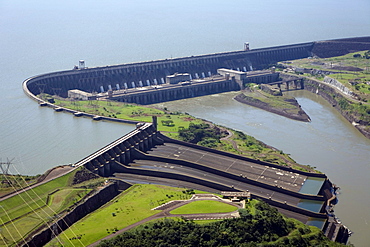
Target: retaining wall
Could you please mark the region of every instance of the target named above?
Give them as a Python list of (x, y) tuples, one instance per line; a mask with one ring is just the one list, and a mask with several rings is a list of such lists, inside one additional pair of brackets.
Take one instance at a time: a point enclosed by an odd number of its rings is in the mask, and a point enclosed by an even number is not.
[(284, 189), (256, 181), (251, 179), (245, 178), (229, 173), (225, 172), (209, 167), (180, 159), (174, 159), (157, 156), (151, 155), (147, 155), (138, 151), (136, 155), (139, 159), (157, 161), (165, 163), (169, 163), (176, 164), (181, 166), (188, 167), (200, 170), (223, 177), (229, 178), (235, 180), (260, 187), (289, 195), (302, 199), (307, 199), (311, 200), (324, 201), (325, 199), (324, 197), (315, 195), (305, 194), (300, 193)]
[(37, 228), (32, 234), (31, 232), (30, 237), (26, 238), (26, 242), (21, 246), (28, 247), (36, 247), (43, 246), (47, 243), (54, 237), (62, 232), (79, 220), (88, 214), (99, 208), (106, 203), (112, 199), (120, 193), (117, 184), (114, 183), (109, 185), (102, 189), (82, 203), (65, 215), (61, 217), (58, 221), (50, 225), (51, 226), (42, 230)]
[(160, 138), (162, 139), (166, 142), (173, 143), (198, 149), (206, 151), (212, 153), (214, 153), (242, 160), (259, 164), (276, 168), (283, 170), (300, 174), (307, 176), (314, 177), (327, 178), (326, 174), (314, 173), (306, 172), (287, 167), (282, 166), (257, 160), (252, 159), (244, 156), (240, 156), (235, 154), (230, 153), (202, 146), (173, 139), (170, 138), (161, 134), (160, 133)]
[(311, 92), (319, 95), (325, 99), (327, 101), (346, 119), (351, 123), (355, 123), (354, 126), (356, 128), (365, 136), (370, 139), (370, 129), (369, 131), (367, 127), (370, 125), (370, 123), (362, 120), (360, 120), (354, 115), (346, 111), (343, 111), (338, 103), (341, 99), (346, 99), (340, 93), (336, 92), (336, 90), (328, 85), (306, 78), (304, 78), (305, 88), (307, 90)]
[[(184, 181), (201, 185), (214, 189), (221, 191), (238, 191), (238, 190), (226, 185), (220, 184), (203, 179), (200, 179), (184, 175), (174, 173), (142, 169), (138, 168), (131, 168), (122, 166), (121, 172), (131, 174), (146, 176), (150, 176), (154, 177), (165, 178)], [(328, 217), (324, 214), (311, 211), (294, 206), (278, 202), (271, 199), (259, 196), (253, 195), (251, 197), (263, 200), (270, 204), (270, 205), (282, 208), (311, 217), (324, 218)]]

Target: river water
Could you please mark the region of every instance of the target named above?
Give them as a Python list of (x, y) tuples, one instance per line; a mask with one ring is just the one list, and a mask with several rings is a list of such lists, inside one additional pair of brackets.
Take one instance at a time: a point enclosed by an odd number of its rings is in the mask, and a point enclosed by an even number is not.
[[(233, 128), (244, 132), (291, 155), (291, 157), (299, 163), (314, 166), (319, 170), (327, 174), (330, 180), (342, 188), (339, 197), (339, 203), (335, 209), (337, 215), (350, 229), (356, 233), (364, 234), (370, 231), (369, 196), (368, 188), (370, 188), (369, 178), (370, 174), (370, 140), (366, 138), (340, 115), (333, 107), (319, 96), (306, 91), (295, 91), (288, 93), (296, 98), (303, 109), (311, 118), (311, 122), (307, 123), (288, 119), (238, 102), (231, 99), (240, 92), (232, 92), (158, 104), (159, 107), (166, 107), (170, 110), (177, 110), (188, 113), (194, 116), (210, 120), (215, 123)], [(352, 242), (356, 241), (357, 234), (353, 234)], [(366, 246), (364, 240), (360, 245)], [(369, 237), (362, 235), (363, 240)]]
[[(84, 59), (89, 67), (203, 54), (243, 49), (243, 42), (250, 42), (251, 49), (263, 47), (337, 38), (369, 35), (370, 20), (368, 16), (370, 2), (366, 0), (340, 1), (336, 0), (318, 1), (269, 0), (261, 1), (246, 0), (226, 1), (179, 1), (161, 0), (157, 1), (141, 0), (136, 1), (124, 0), (91, 1), (71, 0), (57, 1), (35, 0), (0, 1), (0, 98), (0, 160), (13, 159), (12, 173), (37, 174), (57, 165), (75, 162), (133, 129), (132, 125), (92, 121), (40, 107), (22, 92), (21, 82), (28, 77), (52, 71), (71, 69), (80, 59)], [(312, 123), (302, 123), (277, 116), (236, 102), (231, 99), (235, 92), (225, 94), (167, 103), (170, 109), (179, 110), (243, 131), (289, 154), (300, 163), (309, 164), (326, 173), (332, 181), (341, 187), (340, 203), (336, 208), (336, 213), (349, 228), (355, 232), (350, 241), (359, 246), (365, 246), (370, 240), (370, 228), (369, 165), (370, 143), (319, 97), (307, 93), (295, 92), (299, 102), (312, 119)]]

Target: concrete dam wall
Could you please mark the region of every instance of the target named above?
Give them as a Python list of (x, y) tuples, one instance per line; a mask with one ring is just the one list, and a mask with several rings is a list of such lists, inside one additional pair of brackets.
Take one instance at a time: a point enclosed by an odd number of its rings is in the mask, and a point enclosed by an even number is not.
[(204, 55), (144, 62), (92, 68), (76, 69), (45, 74), (30, 78), (25, 81), (23, 87), (25, 92), (30, 95), (37, 95), (41, 93), (45, 93), (67, 97), (67, 90), (78, 89), (87, 92), (106, 92), (111, 89), (112, 90), (126, 89), (147, 86), (164, 84), (167, 76), (176, 73), (189, 73), (192, 79), (198, 79), (212, 76), (217, 74), (217, 69), (222, 68), (232, 69), (245, 72), (262, 69), (279, 61), (295, 59), (311, 56), (311, 52), (314, 42), (259, 49), (229, 52)]
[[(76, 68), (72, 70), (49, 73), (29, 78), (23, 82), (23, 88), (25, 93), (34, 99), (40, 101), (35, 95), (42, 93), (67, 97), (69, 90), (78, 89), (90, 93), (101, 93), (109, 90), (113, 91), (165, 84), (166, 76), (172, 75), (176, 73), (189, 73), (191, 79), (200, 79), (217, 75), (217, 69), (224, 68), (244, 72), (264, 69), (273, 64), (280, 61), (304, 58), (315, 55), (321, 57), (325, 57), (337, 55), (342, 55), (346, 53), (370, 49), (370, 37), (360, 37), (356, 38), (352, 38), (304, 43), (250, 50), (247, 48), (244, 50), (178, 58), (125, 64), (91, 68)], [(185, 93), (189, 97), (199, 96), (212, 93), (217, 93), (234, 90), (239, 90), (237, 86), (229, 84), (204, 90), (197, 90), (198, 94), (193, 95), (194, 93), (190, 91)], [(149, 101), (146, 103), (153, 103)]]

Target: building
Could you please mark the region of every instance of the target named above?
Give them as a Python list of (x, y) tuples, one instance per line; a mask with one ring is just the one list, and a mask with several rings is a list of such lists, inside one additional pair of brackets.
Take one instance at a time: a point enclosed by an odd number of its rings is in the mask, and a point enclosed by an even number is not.
[(191, 80), (190, 75), (189, 73), (175, 73), (175, 74), (167, 76), (166, 77), (166, 83), (169, 84), (177, 84), (181, 82), (189, 81)]
[(77, 89), (72, 89), (74, 90), (68, 90), (68, 98), (80, 100), (96, 100), (97, 96), (90, 93)]

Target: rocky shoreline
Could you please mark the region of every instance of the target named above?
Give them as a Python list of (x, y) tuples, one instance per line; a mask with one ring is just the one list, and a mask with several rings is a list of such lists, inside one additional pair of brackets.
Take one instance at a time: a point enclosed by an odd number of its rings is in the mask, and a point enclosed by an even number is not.
[(287, 111), (286, 109), (278, 108), (272, 106), (255, 98), (251, 97), (248, 96), (243, 93), (240, 94), (234, 97), (235, 100), (241, 103), (245, 104), (265, 110), (275, 114), (277, 114), (294, 120), (306, 122), (310, 122), (311, 121), (309, 116), (301, 109), (301, 107), (295, 99), (284, 100), (294, 106), (298, 108), (299, 108), (298, 113), (299, 114), (295, 114)]
[[(367, 138), (370, 139), (370, 131), (369, 127), (370, 123), (366, 121), (360, 120), (358, 116), (352, 114), (347, 111), (343, 111), (340, 107), (338, 103), (340, 99), (344, 98), (341, 94), (337, 93), (333, 88), (329, 86), (307, 78), (304, 78), (305, 90), (306, 90), (319, 95), (325, 99), (327, 101), (346, 119)], [(335, 97), (331, 96), (335, 94)]]

